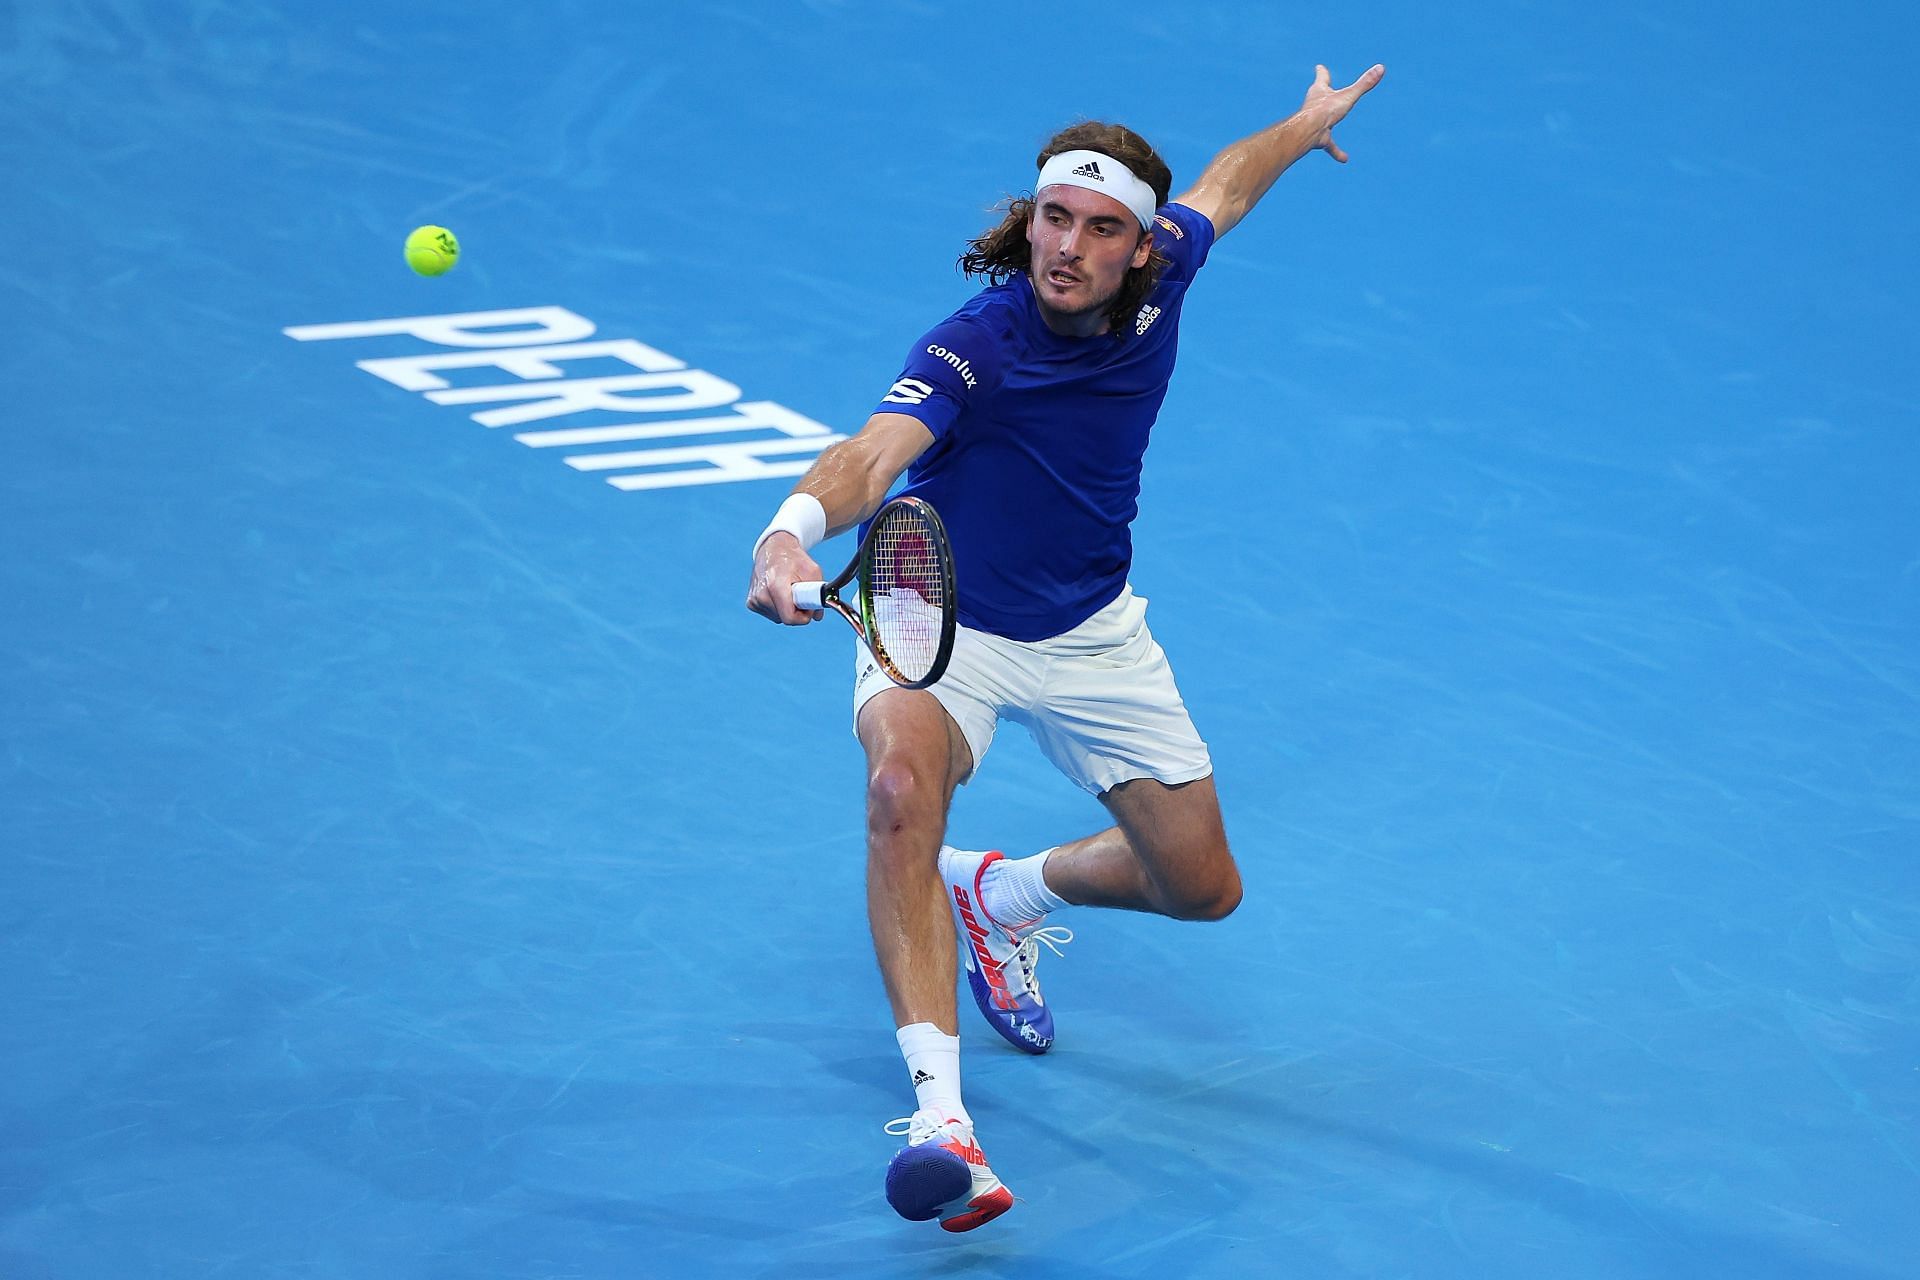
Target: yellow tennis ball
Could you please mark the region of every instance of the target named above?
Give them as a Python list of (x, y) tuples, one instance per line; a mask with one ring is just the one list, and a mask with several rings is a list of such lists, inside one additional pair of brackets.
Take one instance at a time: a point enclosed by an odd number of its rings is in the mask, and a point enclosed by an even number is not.
[(424, 276), (437, 276), (451, 270), (457, 262), (460, 250), (456, 237), (445, 228), (437, 225), (425, 225), (417, 228), (408, 235), (405, 242), (405, 255), (408, 265), (417, 273)]

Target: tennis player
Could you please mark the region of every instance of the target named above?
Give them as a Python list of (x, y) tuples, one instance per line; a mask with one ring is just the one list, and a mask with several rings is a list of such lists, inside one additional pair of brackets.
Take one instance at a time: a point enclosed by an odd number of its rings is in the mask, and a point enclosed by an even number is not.
[[(914, 344), (901, 371), (860, 433), (824, 451), (754, 545), (748, 608), (776, 622), (800, 626), (821, 615), (794, 609), (790, 584), (824, 577), (809, 549), (872, 515), (900, 476), (943, 517), (955, 552), (961, 625), (949, 671), (929, 690), (895, 686), (861, 649), (853, 699), (855, 731), (868, 759), (868, 920), (918, 1108), (887, 1129), (907, 1140), (888, 1165), (886, 1196), (902, 1216), (965, 1232), (1005, 1212), (1014, 1196), (988, 1167), (960, 1091), (955, 942), (977, 1004), (993, 1028), (1017, 1048), (1039, 1055), (1052, 1046), (1055, 1026), (1035, 975), (1041, 945), (1057, 953), (1072, 933), (1045, 922), (1066, 905), (1122, 908), (1190, 920), (1219, 920), (1237, 908), (1243, 890), (1222, 824), (1209, 757), (1127, 579), (1143, 456), (1173, 370), (1182, 302), (1215, 241), (1232, 230), (1291, 164), (1314, 149), (1346, 162), (1330, 131), (1385, 74), (1379, 65), (1336, 90), (1322, 65), (1295, 114), (1224, 149), (1174, 203), (1169, 167), (1143, 138), (1118, 124), (1082, 123), (1058, 133), (1039, 154), (1032, 196), (1011, 201), (1002, 222), (971, 243), (959, 263), (987, 286)], [(1052, 763), (1110, 810), (1114, 827), (1022, 859), (944, 845), (952, 792), (980, 766), (1001, 719), (1023, 724)]]

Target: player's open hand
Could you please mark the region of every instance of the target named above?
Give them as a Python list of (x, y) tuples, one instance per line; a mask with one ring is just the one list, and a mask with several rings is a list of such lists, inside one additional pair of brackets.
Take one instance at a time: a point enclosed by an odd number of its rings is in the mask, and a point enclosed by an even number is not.
[(773, 621), (788, 625), (804, 625), (823, 617), (823, 612), (794, 609), (791, 586), (796, 582), (817, 582), (823, 578), (820, 568), (791, 534), (775, 533), (764, 541), (756, 554), (746, 608)]
[(1329, 68), (1317, 64), (1314, 83), (1306, 93), (1301, 110), (1321, 112), (1325, 126), (1314, 145), (1319, 149), (1325, 150), (1335, 161), (1345, 163), (1349, 157), (1333, 140), (1331, 129), (1346, 116), (1358, 99), (1380, 82), (1385, 72), (1384, 65), (1377, 63), (1346, 88), (1335, 89), (1331, 86)]

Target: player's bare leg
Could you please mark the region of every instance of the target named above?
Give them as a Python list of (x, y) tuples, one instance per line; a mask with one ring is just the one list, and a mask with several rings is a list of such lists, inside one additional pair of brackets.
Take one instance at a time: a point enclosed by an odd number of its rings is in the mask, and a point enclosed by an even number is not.
[(929, 692), (890, 688), (869, 700), (861, 710), (857, 729), (868, 760), (868, 909), (876, 956), (897, 1025), (930, 1021), (948, 1034), (955, 1033), (955, 937), (937, 860), (953, 791), (973, 767), (967, 743), (948, 713)]
[(960, 939), (974, 1000), (989, 1024), (1014, 1047), (1031, 1054), (1048, 1053), (1054, 1042), (1054, 1017), (1041, 992), (1036, 970), (1041, 945), (1059, 954), (1073, 931), (1045, 923), (1053, 910), (1072, 905), (1129, 909), (1189, 920), (1219, 920), (1232, 912), (1241, 901), (1241, 880), (1226, 841), (1217, 798), (1210, 777), (1174, 786), (1142, 778), (1112, 788), (1101, 796), (1119, 825), (1032, 857), (1009, 862), (1001, 853), (943, 850), (940, 864), (966, 935)]
[(1070, 904), (1151, 912), (1185, 920), (1219, 920), (1234, 911), (1242, 897), (1241, 879), (1228, 847), (1213, 778), (1169, 786), (1152, 779), (1137, 779), (1112, 788), (1100, 797), (1119, 825), (1050, 851), (1043, 870), (1048, 887)]
[(890, 1161), (886, 1181), (887, 1201), (903, 1216), (917, 1220), (938, 1218), (946, 1231), (970, 1231), (1009, 1209), (1014, 1198), (987, 1165), (960, 1097), (955, 996), (955, 935), (937, 862), (953, 790), (972, 768), (971, 752), (957, 726), (935, 697), (923, 691), (888, 689), (869, 700), (861, 710), (857, 729), (868, 758), (868, 908), (876, 955), (899, 1031), (896, 1035), (917, 1095), (918, 1110), (888, 1128), (908, 1142)]

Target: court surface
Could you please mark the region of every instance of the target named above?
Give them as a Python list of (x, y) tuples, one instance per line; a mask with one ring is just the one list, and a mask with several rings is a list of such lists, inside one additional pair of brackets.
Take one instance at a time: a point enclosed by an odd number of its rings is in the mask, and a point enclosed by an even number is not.
[[(0, 14), (0, 372), (0, 670), (0, 1276), (50, 1277), (1899, 1277), (1920, 1257), (1920, 596), (1910, 9), (1798, 5), (1728, 23), (1703, 7), (1375, 4), (1316, 13), (1254, 3), (962, 8), (921, 3), (317, 6), (25, 1)], [(1133, 579), (1212, 749), (1248, 899), (1219, 926), (1079, 911), (1069, 954), (1044, 966), (1060, 1047), (1028, 1060), (962, 1010), (969, 1101), (1016, 1211), (966, 1238), (895, 1219), (880, 1198), (886, 1122), (912, 1108), (863, 925), (861, 763), (847, 726), (851, 642), (842, 627), (783, 633), (743, 612), (748, 547), (790, 480), (684, 484), (691, 471), (798, 463), (867, 416), (914, 339), (969, 294), (950, 264), (1054, 128), (1084, 116), (1129, 121), (1190, 181), (1217, 148), (1294, 109), (1319, 60), (1344, 84), (1377, 59), (1389, 75), (1340, 132), (1351, 166), (1310, 155), (1215, 252), (1188, 302), (1181, 364), (1148, 461)], [(641, 343), (684, 408), (539, 419), (539, 398), (459, 397), (517, 379), (474, 364), (409, 389), (404, 359), (452, 350), (405, 333), (292, 337), (301, 327), (535, 308), (576, 341)], [(1008, 727), (954, 811), (955, 842), (1025, 853), (1094, 829), (1104, 816)], [(402, 236), (431, 221), (463, 238), (460, 268), (431, 281), (403, 268)], [(566, 365), (567, 379), (633, 373), (606, 355)], [(527, 438), (638, 423), (652, 435)]]

